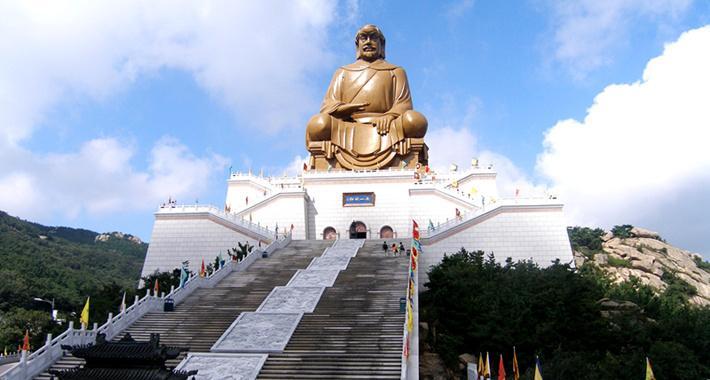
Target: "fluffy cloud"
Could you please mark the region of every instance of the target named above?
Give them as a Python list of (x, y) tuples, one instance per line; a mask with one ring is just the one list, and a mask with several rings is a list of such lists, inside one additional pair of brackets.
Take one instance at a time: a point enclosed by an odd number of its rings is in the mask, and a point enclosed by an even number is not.
[(316, 97), (307, 83), (308, 76), (329, 63), (330, 54), (325, 50), (328, 26), (334, 18), (335, 5), (328, 1), (287, 1), (234, 2), (212, 1), (181, 3), (178, 7), (173, 1), (156, 1), (148, 3), (137, 1), (105, 2), (82, 1), (78, 3), (33, 1), (0, 2), (0, 51), (5, 52), (0, 69), (0, 143), (16, 143), (29, 137), (47, 112), (60, 101), (80, 97), (102, 99), (120, 90), (143, 74), (163, 68), (173, 68), (189, 71), (203, 88), (237, 114), (247, 116), (253, 126), (268, 131), (275, 131), (292, 122), (305, 110), (315, 108)]
[[(147, 163), (135, 162), (136, 150), (111, 137), (86, 141), (77, 152), (58, 154), (32, 151), (26, 148), (45, 118), (61, 103), (105, 101), (141, 78), (165, 68), (187, 71), (207, 93), (248, 123), (241, 126), (272, 133), (302, 118), (304, 112), (317, 108), (318, 97), (309, 84), (309, 76), (330, 65), (331, 54), (326, 50), (329, 26), (335, 19), (336, 3), (326, 0), (238, 2), (219, 1), (183, 2), (177, 6), (173, 1), (159, 0), (148, 3), (134, 0), (111, 2), (29, 1), (0, 2), (0, 51), (4, 52), (0, 66), (0, 208), (24, 217), (44, 219), (51, 215), (75, 217), (84, 213), (95, 214), (151, 208), (168, 196), (195, 199), (205, 188), (211, 175), (223, 166), (224, 160), (217, 155), (197, 157), (177, 141), (166, 139), (156, 142)], [(352, 1), (347, 6), (350, 13), (357, 13), (357, 3)]]
[[(583, 121), (563, 120), (546, 132), (543, 153), (538, 157), (537, 170), (549, 180), (566, 201), (568, 215), (575, 223), (603, 225), (630, 223), (655, 228), (665, 234), (679, 236), (691, 229), (710, 230), (706, 214), (710, 207), (710, 197), (707, 192), (710, 181), (710, 154), (707, 147), (710, 136), (710, 69), (710, 25), (683, 34), (676, 42), (666, 45), (663, 54), (649, 61), (640, 82), (610, 85), (598, 94)], [(710, 246), (696, 235), (694, 249), (710, 252)]]
[(88, 140), (77, 153), (39, 155), (18, 148), (0, 153), (0, 171), (5, 174), (0, 177), (0, 202), (4, 211), (32, 219), (46, 219), (58, 214), (73, 218), (83, 213), (96, 214), (120, 211), (125, 212), (153, 209), (169, 195), (182, 199), (194, 199), (208, 184), (211, 176), (225, 167), (227, 160), (217, 155), (196, 158), (182, 145), (173, 139), (165, 138), (157, 142), (151, 151), (148, 170), (140, 171), (132, 168), (131, 162), (135, 154), (133, 147), (111, 138)]
[(614, 49), (628, 42), (628, 30), (634, 18), (650, 19), (663, 23), (671, 21), (687, 11), (693, 0), (575, 0), (573, 1), (553, 1), (548, 3), (552, 11), (553, 33), (553, 56), (555, 60), (565, 65), (575, 77), (582, 78), (589, 72), (611, 62)]

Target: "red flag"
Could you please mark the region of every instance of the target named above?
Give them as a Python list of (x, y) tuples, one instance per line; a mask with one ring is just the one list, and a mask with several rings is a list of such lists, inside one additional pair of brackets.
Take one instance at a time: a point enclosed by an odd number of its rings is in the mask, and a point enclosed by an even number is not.
[(419, 231), (418, 224), (413, 219), (413, 237), (415, 240), (419, 240), (420, 234), (419, 236)]
[(417, 247), (413, 246), (411, 248), (411, 255), (415, 257), (417, 257), (418, 253)]
[(202, 260), (200, 272), (199, 276), (204, 277), (206, 276), (206, 270), (204, 260), (203, 258)]
[(506, 380), (506, 374), (503, 362), (503, 358), (501, 353), (499, 359), (498, 378), (498, 380)]
[(406, 358), (408, 358), (409, 354), (409, 341), (408, 337), (407, 337), (403, 351), (403, 356)]
[(428, 165), (426, 165), (425, 168), (425, 172), (428, 173), (430, 172), (430, 169)]
[(22, 350), (25, 351), (29, 351), (30, 349), (29, 334), (27, 329), (26, 332), (26, 333), (23, 339)]
[(417, 266), (417, 260), (415, 256), (411, 256), (411, 267), (413, 271), (416, 270)]
[(303, 171), (307, 171), (308, 169), (308, 167), (306, 163), (304, 161), (303, 166)]
[(159, 281), (156, 279), (154, 287), (154, 294), (157, 296), (159, 292)]

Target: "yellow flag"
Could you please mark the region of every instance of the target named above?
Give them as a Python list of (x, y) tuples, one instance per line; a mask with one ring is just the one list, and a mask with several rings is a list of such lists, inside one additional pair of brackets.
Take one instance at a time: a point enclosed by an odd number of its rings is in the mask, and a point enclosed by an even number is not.
[(650, 362), (648, 358), (646, 358), (646, 373), (645, 380), (656, 380), (655, 376), (654, 376)]
[(513, 374), (514, 380), (519, 380), (520, 376), (518, 364), (517, 355), (516, 350), (514, 345), (513, 350), (514, 348), (513, 363)]
[(479, 352), (478, 364), (477, 373), (479, 377), (483, 375), (484, 370), (483, 357), (482, 353)]
[(534, 380), (543, 380), (543, 378), (541, 372), (539, 358), (536, 358), (536, 363), (535, 367)]
[(87, 297), (87, 300), (80, 317), (80, 323), (88, 328), (89, 324), (89, 311), (90, 297)]
[(490, 362), (489, 353), (487, 352), (486, 356), (486, 360), (484, 368), (484, 376), (487, 378), (489, 378), (491, 374), (490, 367)]

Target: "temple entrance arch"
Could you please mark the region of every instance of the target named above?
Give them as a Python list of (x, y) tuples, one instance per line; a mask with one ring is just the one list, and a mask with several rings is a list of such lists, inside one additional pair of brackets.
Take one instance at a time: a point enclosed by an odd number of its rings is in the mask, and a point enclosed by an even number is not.
[(366, 239), (367, 237), (367, 228), (365, 224), (363, 222), (359, 221), (354, 221), (350, 226), (349, 233), (350, 231), (350, 239)]
[(393, 230), (390, 226), (386, 225), (380, 229), (380, 231), (379, 235), (380, 239), (392, 239), (394, 236), (394, 232)]
[(337, 234), (336, 230), (332, 227), (328, 226), (323, 231), (323, 239), (326, 240), (334, 240), (337, 238)]

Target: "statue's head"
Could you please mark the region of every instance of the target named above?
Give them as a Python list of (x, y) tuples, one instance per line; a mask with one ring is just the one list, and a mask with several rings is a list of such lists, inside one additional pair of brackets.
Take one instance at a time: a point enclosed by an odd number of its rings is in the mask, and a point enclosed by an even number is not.
[(356, 58), (371, 62), (381, 58), (381, 59), (385, 59), (385, 38), (383, 33), (376, 25), (368, 24), (359, 29), (355, 37), (356, 53)]

